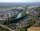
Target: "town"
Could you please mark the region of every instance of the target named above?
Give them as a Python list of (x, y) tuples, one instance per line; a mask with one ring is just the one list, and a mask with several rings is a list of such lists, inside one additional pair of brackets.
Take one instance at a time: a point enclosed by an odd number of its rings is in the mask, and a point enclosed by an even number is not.
[(40, 26), (40, 7), (38, 6), (27, 6), (25, 7), (17, 7), (5, 8), (0, 8), (0, 28), (1, 26), (8, 29), (10, 30), (8, 31), (23, 31), (21, 30), (27, 31), (28, 28), (32, 26)]

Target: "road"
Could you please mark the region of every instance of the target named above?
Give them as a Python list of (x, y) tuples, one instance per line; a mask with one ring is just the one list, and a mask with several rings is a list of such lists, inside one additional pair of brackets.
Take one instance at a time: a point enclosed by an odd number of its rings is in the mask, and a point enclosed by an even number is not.
[(13, 30), (10, 28), (4, 25), (0, 24), (0, 26), (4, 27), (10, 30), (11, 31), (16, 31), (14, 30)]

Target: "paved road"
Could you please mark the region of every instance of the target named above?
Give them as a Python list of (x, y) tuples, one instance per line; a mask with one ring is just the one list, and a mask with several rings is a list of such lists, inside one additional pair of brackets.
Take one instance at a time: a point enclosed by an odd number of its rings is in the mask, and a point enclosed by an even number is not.
[(4, 25), (0, 24), (0, 26), (4, 27), (10, 30), (11, 31), (16, 31), (14, 30), (13, 30), (10, 28)]

